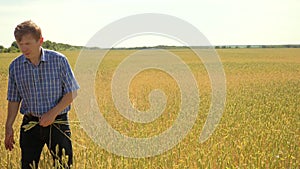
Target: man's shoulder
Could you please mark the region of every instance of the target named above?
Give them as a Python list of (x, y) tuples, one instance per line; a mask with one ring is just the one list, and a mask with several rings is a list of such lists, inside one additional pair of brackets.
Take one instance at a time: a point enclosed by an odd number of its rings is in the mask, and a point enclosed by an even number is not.
[(43, 49), (44, 51), (44, 59), (52, 62), (55, 61), (53, 62), (58, 62), (60, 63), (65, 61), (66, 60), (67, 60), (66, 56), (63, 54), (59, 52), (52, 50), (47, 49)]
[(22, 54), (18, 56), (14, 59), (12, 61), (10, 64), (11, 65), (13, 65), (23, 62), (25, 58), (23, 54)]
[(59, 58), (65, 58), (65, 55), (57, 51), (46, 49), (42, 49), (44, 50), (44, 54), (47, 56)]

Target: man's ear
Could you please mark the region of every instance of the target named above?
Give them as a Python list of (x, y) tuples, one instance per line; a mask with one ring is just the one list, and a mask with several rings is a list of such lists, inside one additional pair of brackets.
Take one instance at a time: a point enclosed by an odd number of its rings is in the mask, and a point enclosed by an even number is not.
[(40, 45), (41, 47), (44, 41), (43, 37), (42, 36), (39, 40)]

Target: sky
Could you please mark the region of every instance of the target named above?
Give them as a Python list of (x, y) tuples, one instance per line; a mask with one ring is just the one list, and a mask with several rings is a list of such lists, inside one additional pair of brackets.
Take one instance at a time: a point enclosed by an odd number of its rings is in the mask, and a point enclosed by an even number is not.
[[(9, 47), (14, 40), (13, 32), (16, 25), (26, 20), (32, 20), (41, 27), (44, 39), (73, 45), (85, 46), (91, 37), (98, 31), (119, 19), (133, 15), (145, 13), (157, 13), (170, 15), (181, 19), (195, 26), (209, 41), (213, 46), (222, 45), (265, 45), (288, 44), (300, 44), (300, 0), (83, 0), (0, 0), (0, 46)], [(180, 45), (181, 43), (165, 36), (151, 35), (142, 35), (123, 40), (118, 47), (152, 46), (157, 45)]]

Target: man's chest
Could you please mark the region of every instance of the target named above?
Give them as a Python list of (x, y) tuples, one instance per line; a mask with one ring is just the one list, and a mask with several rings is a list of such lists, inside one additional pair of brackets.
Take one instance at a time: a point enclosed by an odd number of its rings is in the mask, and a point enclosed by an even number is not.
[(50, 88), (54, 88), (54, 86), (60, 85), (61, 74), (58, 66), (54, 64), (48, 63), (49, 64), (43, 63), (42, 63), (38, 66), (34, 66), (26, 63), (18, 68), (16, 71), (14, 76), (15, 76), (16, 83), (19, 88), (23, 89), (30, 89), (34, 88), (37, 89), (41, 88), (46, 90)]

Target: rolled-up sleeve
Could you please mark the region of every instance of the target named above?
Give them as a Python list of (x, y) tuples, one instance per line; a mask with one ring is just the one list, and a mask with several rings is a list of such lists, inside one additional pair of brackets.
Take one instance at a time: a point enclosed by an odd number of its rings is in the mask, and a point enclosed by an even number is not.
[(7, 100), (13, 102), (19, 102), (21, 101), (21, 97), (19, 92), (17, 86), (15, 79), (15, 67), (12, 63), (9, 67), (9, 72), (8, 87), (7, 96)]

